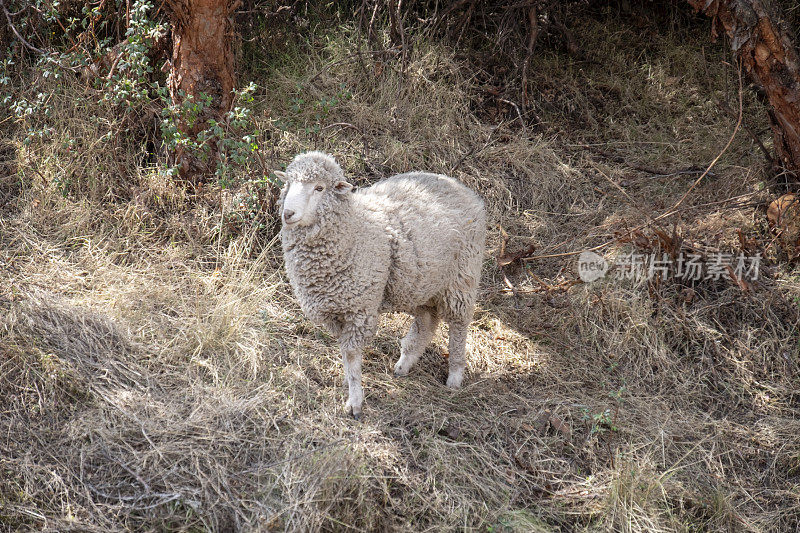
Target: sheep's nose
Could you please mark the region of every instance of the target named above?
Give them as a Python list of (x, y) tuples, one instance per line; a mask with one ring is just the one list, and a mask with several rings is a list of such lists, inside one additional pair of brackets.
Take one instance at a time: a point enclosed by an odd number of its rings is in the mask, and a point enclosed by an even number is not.
[(289, 221), (295, 213), (295, 211), (291, 210), (284, 210), (283, 215), (284, 221)]

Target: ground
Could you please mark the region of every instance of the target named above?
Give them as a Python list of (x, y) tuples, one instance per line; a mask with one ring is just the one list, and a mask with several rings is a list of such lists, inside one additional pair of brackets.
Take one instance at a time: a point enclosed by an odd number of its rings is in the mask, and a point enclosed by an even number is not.
[[(478, 307), (470, 332), (468, 373), (462, 390), (446, 389), (445, 330), (407, 378), (391, 376), (409, 317), (388, 314), (364, 357), (365, 412), (358, 423), (345, 415), (341, 365), (334, 338), (304, 318), (284, 276), (274, 211), (252, 212), (250, 201), (271, 194), (261, 183), (209, 190), (199, 202), (158, 172), (157, 163), (123, 143), (93, 150), (104, 133), (105, 104), (75, 105), (83, 85), (46, 81), (60, 121), (53, 136), (23, 144), (19, 130), (4, 141), (0, 230), (0, 530), (230, 530), (731, 531), (792, 531), (800, 526), (800, 402), (797, 390), (799, 285), (791, 264), (782, 261), (764, 220), (765, 205), (781, 186), (766, 173), (764, 158), (746, 127), (769, 144), (765, 110), (729, 62), (724, 43), (709, 45), (707, 28), (636, 24), (602, 13), (573, 22), (583, 58), (543, 43), (531, 64), (532, 106), (502, 97), (455, 45), (420, 37), (406, 63), (352, 50), (358, 33), (346, 25), (305, 42), (289, 41), (282, 53), (251, 52), (243, 80), (259, 83), (252, 114), (260, 132), (260, 154), (276, 168), (304, 149), (321, 149), (334, 154), (357, 185), (413, 169), (450, 173), (486, 198), (490, 232)], [(626, 252), (730, 251), (766, 254), (760, 280), (743, 285), (726, 278), (699, 282), (615, 280), (579, 283), (576, 252), (595, 247), (607, 257)], [(500, 268), (498, 259), (534, 245), (533, 257)], [(652, 222), (691, 190), (675, 215)], [(712, 172), (691, 189), (698, 176), (722, 152)], [(740, 93), (744, 127), (736, 128)]]

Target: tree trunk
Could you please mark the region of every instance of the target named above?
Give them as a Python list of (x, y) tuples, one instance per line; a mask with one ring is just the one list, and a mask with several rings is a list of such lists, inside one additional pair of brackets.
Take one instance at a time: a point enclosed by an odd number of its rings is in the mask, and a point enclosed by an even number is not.
[[(231, 16), (241, 0), (167, 0), (172, 14), (173, 51), (168, 86), (173, 103), (180, 106), (188, 101), (202, 104), (202, 109), (197, 116), (182, 114), (178, 121), (178, 129), (193, 139), (206, 128), (210, 119), (219, 120), (231, 107), (236, 80), (234, 65), (234, 32)], [(175, 155), (181, 178), (196, 184), (214, 174), (218, 158), (217, 146), (212, 143), (207, 153), (202, 156), (179, 146)]]
[(797, 49), (791, 41), (785, 28), (769, 0), (688, 0), (694, 8), (713, 18), (712, 36), (716, 36), (718, 27), (724, 29), (731, 40), (733, 50), (754, 82), (763, 87), (771, 107), (769, 114), (778, 165), (800, 177), (800, 60)]

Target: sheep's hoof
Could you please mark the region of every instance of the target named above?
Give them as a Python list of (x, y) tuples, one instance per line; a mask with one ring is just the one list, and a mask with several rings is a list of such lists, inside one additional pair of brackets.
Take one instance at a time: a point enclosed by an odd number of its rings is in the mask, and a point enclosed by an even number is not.
[(446, 385), (449, 388), (453, 389), (457, 389), (461, 387), (463, 379), (463, 373), (451, 373), (448, 378)]
[(399, 360), (394, 367), (394, 371), (393, 373), (395, 377), (403, 377), (408, 375), (410, 370), (409, 368), (404, 368), (404, 364), (403, 366)]
[(361, 417), (362, 411), (361, 407), (356, 407), (352, 406), (348, 400), (345, 404), (345, 411), (353, 417), (357, 421), (359, 421)]

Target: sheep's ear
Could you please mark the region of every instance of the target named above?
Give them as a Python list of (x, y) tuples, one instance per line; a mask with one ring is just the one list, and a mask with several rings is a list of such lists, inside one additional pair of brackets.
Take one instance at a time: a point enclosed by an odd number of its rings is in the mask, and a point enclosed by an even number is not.
[(272, 173), (279, 179), (282, 181), (286, 181), (286, 173), (282, 171), (276, 170), (275, 169)]
[(335, 183), (334, 188), (335, 191), (340, 194), (345, 194), (353, 191), (355, 187), (347, 181), (339, 181)]

